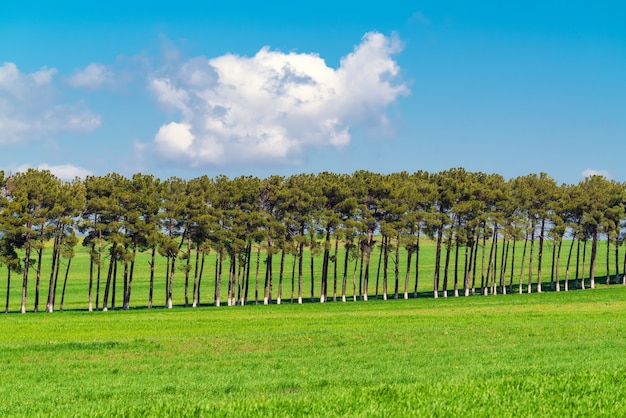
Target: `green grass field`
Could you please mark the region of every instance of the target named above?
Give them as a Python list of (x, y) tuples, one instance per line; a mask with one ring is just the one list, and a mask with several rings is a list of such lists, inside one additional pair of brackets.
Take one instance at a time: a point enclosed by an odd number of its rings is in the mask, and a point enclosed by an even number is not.
[(602, 287), (592, 291), (458, 298), (316, 304), (185, 309), (113, 311), (106, 314), (75, 311), (52, 314), (1, 315), (0, 320), (0, 416), (492, 416), (626, 416), (626, 287)]
[[(81, 249), (72, 264), (64, 312), (18, 314), (21, 277), (13, 277), (9, 315), (0, 315), (0, 416), (474, 416), (626, 416), (626, 286), (601, 284), (594, 290), (431, 299), (434, 246), (425, 244), (418, 299), (339, 303), (289, 303), (291, 280), (285, 277), (284, 304), (212, 307), (214, 254), (206, 268), (202, 308), (182, 308), (184, 273), (176, 272), (174, 295), (176, 306), (171, 310), (163, 309), (165, 295), (162, 258), (157, 269), (154, 309), (147, 309), (148, 254), (138, 256), (132, 307), (130, 311), (86, 312), (88, 257)], [(45, 308), (48, 274), (44, 266), (41, 311)], [(603, 259), (606, 253), (599, 252), (598, 276), (605, 274)], [(30, 279), (28, 309), (32, 312), (34, 280)], [(544, 283), (549, 284), (549, 264), (544, 261)], [(310, 284), (305, 281), (305, 301), (310, 296)], [(377, 253), (372, 258), (372, 270), (376, 272)], [(0, 295), (4, 301), (7, 287), (2, 285)], [(375, 282), (371, 280), (369, 292), (373, 297)], [(226, 283), (224, 278), (222, 298), (225, 302)], [(317, 273), (322, 261), (316, 258)]]

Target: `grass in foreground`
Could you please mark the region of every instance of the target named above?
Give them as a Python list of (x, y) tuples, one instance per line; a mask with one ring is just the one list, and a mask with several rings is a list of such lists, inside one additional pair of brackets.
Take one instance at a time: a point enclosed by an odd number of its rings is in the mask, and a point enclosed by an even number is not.
[(76, 311), (49, 315), (33, 314), (0, 316), (0, 416), (178, 416), (182, 415), (219, 416), (467, 416), (626, 416), (626, 288), (619, 286), (588, 291), (430, 300), (422, 299), (346, 304), (339, 303), (221, 308), (114, 311), (105, 315)]

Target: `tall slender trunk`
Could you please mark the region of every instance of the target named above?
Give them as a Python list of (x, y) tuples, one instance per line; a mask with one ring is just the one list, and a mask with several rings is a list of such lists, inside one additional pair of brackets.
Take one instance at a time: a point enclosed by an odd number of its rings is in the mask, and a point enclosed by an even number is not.
[(310, 301), (314, 303), (314, 296), (315, 298), (314, 289), (315, 278), (314, 271), (314, 251), (316, 244), (314, 233), (314, 231), (311, 231), (310, 236), (310, 240), (311, 244), (310, 249), (310, 258), (311, 288)]
[(501, 294), (506, 294), (507, 292), (505, 283), (505, 279), (509, 253), (510, 240), (505, 237), (503, 245), (501, 259), (500, 285), (499, 285)]
[(59, 307), (59, 310), (62, 311), (63, 309), (64, 302), (66, 291), (66, 287), (71, 264), (72, 258), (69, 258), (68, 261), (65, 272), (63, 285), (62, 290), (61, 299)]
[(486, 248), (487, 244), (486, 231), (486, 221), (483, 225), (482, 243), (481, 262), (481, 279), (480, 294), (482, 295), (486, 294), (487, 279), (485, 271)]
[(214, 306), (220, 307), (221, 303), (221, 283), (222, 261), (223, 250), (221, 247), (216, 254), (215, 273), (214, 299)]
[(483, 295), (488, 295), (490, 287), (491, 280), (491, 276), (492, 266), (495, 271), (495, 267), (493, 267), (495, 258), (495, 253), (497, 249), (497, 243), (496, 239), (497, 229), (497, 224), (494, 228), (493, 236), (491, 240), (492, 242), (490, 247), (489, 258), (487, 267), (487, 271), (485, 277), (485, 285), (483, 288)]
[(189, 278), (191, 267), (191, 232), (188, 230), (186, 235), (187, 239), (187, 254), (185, 272), (184, 297), (185, 299), (185, 307), (189, 307)]
[(278, 286), (277, 303), (278, 304), (280, 305), (282, 301), (283, 279), (285, 263), (286, 251), (284, 247), (284, 245), (281, 252), (280, 266), (279, 273), (279, 282)]
[(604, 284), (609, 285), (611, 280), (610, 267), (610, 242), (611, 240), (610, 233), (607, 233), (607, 240), (606, 261), (606, 280)]
[(273, 271), (273, 242), (271, 237), (268, 237), (268, 242), (266, 272), (266, 276), (264, 292), (264, 305), (271, 304), (272, 298), (272, 293)]
[(514, 268), (515, 264), (516, 245), (517, 241), (515, 237), (515, 235), (513, 238), (511, 256), (511, 261), (510, 268), (511, 270), (509, 282), (509, 293), (513, 293)]
[(363, 262), (365, 263), (365, 270), (363, 284), (363, 291), (362, 296), (364, 301), (368, 300), (369, 275), (371, 255), (372, 246), (373, 242), (373, 231), (369, 230), (368, 233), (367, 243), (365, 247), (364, 258)]
[(255, 273), (255, 304), (258, 304), (259, 298), (259, 278), (260, 268), (261, 248), (261, 244), (259, 241), (257, 248), (256, 268)]
[(394, 289), (394, 299), (398, 299), (399, 291), (399, 261), (400, 239), (400, 234), (398, 233), (396, 240), (395, 256), (394, 263), (395, 288)]
[[(30, 232), (27, 232), (26, 236), (25, 245), (24, 270), (23, 268), (22, 294), (20, 311), (22, 314), (26, 313), (27, 287), (28, 281), (28, 273), (30, 265), (31, 246), (30, 239)], [(27, 224), (27, 229), (30, 230), (31, 226)]]
[(303, 304), (303, 254), (304, 242), (300, 242), (298, 249), (298, 304)]
[(595, 290), (595, 272), (597, 252), (598, 234), (597, 228), (593, 233), (592, 240), (592, 244), (590, 262), (590, 288)]
[(43, 255), (44, 242), (39, 242), (40, 248), (36, 248), (37, 254), (36, 279), (35, 294), (34, 312), (38, 312), (39, 305), (40, 287), (41, 271)]
[(561, 291), (559, 269), (563, 239), (561, 237), (558, 241), (558, 245), (556, 258), (555, 265), (555, 277), (556, 291), (559, 292)]
[(60, 270), (61, 260), (60, 261), (61, 256), (61, 252), (60, 249), (57, 253), (57, 259), (55, 268), (54, 279), (54, 283), (52, 295), (51, 307), (51, 311), (53, 311), (56, 303), (57, 288), (58, 282), (58, 278)]
[(168, 288), (167, 295), (167, 308), (172, 310), (173, 306), (173, 283), (175, 274), (176, 256), (172, 256), (171, 269)]
[(294, 299), (295, 287), (295, 275), (296, 267), (297, 255), (293, 254), (292, 257), (292, 267), (291, 282), (290, 303), (293, 303)]
[(94, 265), (93, 258), (95, 254), (95, 242), (92, 242), (90, 251), (89, 270), (89, 274), (88, 297), (88, 311), (91, 312), (93, 311), (93, 271)]
[(459, 264), (459, 253), (460, 249), (459, 247), (458, 236), (455, 243), (455, 251), (454, 272), (454, 286), (453, 284), (454, 297), (458, 297), (459, 295), (459, 276), (458, 272)]
[(228, 294), (228, 306), (236, 306), (235, 295), (235, 287), (236, 265), (236, 256), (235, 251), (231, 248), (229, 252), (230, 257), (229, 270)]
[[(580, 255), (581, 239), (578, 239), (577, 242), (576, 258), (575, 279), (574, 285), (575, 289), (581, 288), (580, 287)], [(584, 278), (583, 280), (583, 289), (584, 287)]]
[(574, 244), (576, 240), (575, 236), (574, 236), (570, 245), (567, 258), (565, 275), (564, 282), (564, 291), (569, 291), (569, 273), (572, 255), (573, 253)]
[(247, 304), (249, 295), (249, 290), (250, 278), (252, 262), (251, 256), (252, 252), (252, 241), (249, 241), (247, 245), (246, 254), (246, 269), (245, 276), (244, 293), (242, 301), (242, 306)]
[(56, 233), (53, 240), (53, 247), (51, 261), (50, 277), (49, 279), (48, 292), (46, 304), (46, 312), (53, 312), (54, 308), (52, 303), (54, 286), (54, 279), (56, 270), (56, 266), (58, 259), (57, 255), (59, 251), (59, 237)]
[(326, 236), (324, 244), (324, 248), (322, 270), (321, 285), (320, 302), (322, 303), (326, 302), (327, 295), (328, 279), (328, 273), (330, 253), (330, 228), (326, 228)]
[(407, 261), (405, 278), (404, 283), (404, 299), (409, 299), (409, 279), (411, 271), (411, 264), (412, 260), (413, 250), (412, 248), (407, 248)]
[(626, 252), (624, 255), (623, 266), (622, 286), (626, 286)]
[(415, 278), (414, 293), (414, 297), (417, 298), (418, 294), (419, 271), (419, 265), (420, 243), (420, 232), (418, 228), (417, 235), (416, 245), (415, 252)]
[[(474, 295), (476, 294), (475, 286), (476, 284), (477, 271), (478, 261), (479, 240), (480, 238), (478, 230), (477, 232), (476, 239), (474, 243), (474, 254), (472, 264), (472, 277), (471, 294)], [(480, 252), (484, 253), (484, 246)]]
[(545, 223), (545, 219), (542, 219), (541, 223), (539, 239), (538, 263), (537, 270), (537, 292), (540, 293), (542, 292), (542, 278), (541, 274), (542, 270), (542, 261), (543, 251), (544, 239)]
[(194, 263), (194, 270), (192, 296), (192, 307), (197, 307), (198, 305), (198, 301), (197, 294), (198, 286), (199, 266), (199, 262), (200, 254), (199, 247), (197, 247), (196, 250), (195, 258)]
[[(439, 226), (437, 234), (436, 250), (435, 261), (435, 266), (433, 282), (433, 294), (434, 298), (439, 298), (439, 285), (440, 269), (441, 253), (443, 238), (443, 232), (444, 226), (442, 221), (442, 225)], [(440, 215), (443, 216), (443, 209), (444, 208), (440, 207), (439, 212)]]
[(104, 312), (108, 311), (109, 296), (110, 292), (111, 283), (113, 275), (113, 265), (115, 262), (115, 243), (111, 251), (111, 257), (109, 261), (109, 266), (107, 274), (107, 279), (105, 285), (103, 301), (103, 310)]
[(452, 232), (451, 230), (446, 243), (446, 252), (444, 264), (443, 287), (443, 297), (448, 298), (448, 289), (449, 267), (451, 254), (452, 240)]
[(150, 310), (153, 306), (154, 283), (155, 270), (156, 254), (156, 245), (152, 247), (151, 256), (150, 266), (149, 289), (149, 296), (148, 307)]
[(335, 242), (334, 258), (333, 265), (333, 301), (335, 302), (337, 299), (337, 293), (338, 271), (338, 253), (339, 241), (339, 237), (336, 233)]
[(519, 286), (518, 290), (519, 294), (523, 294), (523, 282), (524, 268), (525, 264), (527, 247), (528, 241), (528, 231), (526, 231), (526, 232), (523, 249), (522, 252), (522, 257), (520, 270), (519, 281)]
[(384, 247), (385, 249), (386, 241), (386, 236), (383, 236), (382, 239), (378, 262), (377, 266), (377, 270), (375, 288), (375, 299), (378, 299), (379, 294), (379, 290), (380, 274), (383, 256), (385, 252)]
[(197, 298), (197, 302), (198, 306), (201, 306), (201, 293), (202, 285), (201, 287), (203, 275), (205, 263), (206, 253), (202, 252), (201, 260), (200, 265), (200, 269), (198, 277)]
[(527, 291), (529, 294), (532, 293), (532, 287), (533, 265), (534, 249), (535, 237), (535, 233), (536, 225), (533, 218), (533, 220), (531, 223), (531, 233), (530, 246), (529, 263), (528, 276)]
[(118, 266), (117, 259), (117, 253), (115, 256), (115, 261), (113, 265), (113, 272), (112, 291), (111, 308), (113, 311), (116, 307), (116, 301), (117, 279), (117, 270)]
[(349, 260), (349, 253), (350, 247), (348, 243), (346, 243), (345, 246), (345, 251), (344, 266), (343, 271), (342, 288), (341, 292), (342, 302), (346, 302), (346, 295), (347, 279)]
[(7, 266), (7, 285), (6, 298), (5, 309), (5, 313), (8, 313), (9, 309), (10, 290), (11, 282), (11, 270), (10, 266)]
[(617, 232), (615, 235), (615, 246), (614, 244), (615, 250), (615, 279), (616, 283), (619, 283), (619, 235)]
[(464, 296), (469, 296), (470, 292), (469, 280), (471, 275), (472, 261), (476, 245), (474, 242), (470, 245), (465, 247), (465, 260), (464, 277), (464, 285), (463, 283), (464, 291)]
[(581, 289), (585, 290), (585, 280), (584, 276), (585, 266), (586, 257), (587, 249), (587, 245), (588, 241), (586, 239), (583, 243), (583, 251), (582, 264), (581, 269), (583, 276), (581, 279)]

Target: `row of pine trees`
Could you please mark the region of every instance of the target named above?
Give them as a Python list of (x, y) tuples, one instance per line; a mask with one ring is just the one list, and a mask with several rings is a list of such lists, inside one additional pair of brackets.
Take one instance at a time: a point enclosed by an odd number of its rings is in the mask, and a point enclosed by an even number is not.
[[(8, 175), (0, 171), (0, 264), (7, 268), (7, 310), (13, 275), (21, 278), (21, 313), (25, 313), (30, 287), (34, 286), (34, 311), (44, 302), (48, 313), (63, 305), (66, 283), (77, 243), (89, 249), (88, 310), (115, 308), (117, 280), (123, 280), (123, 309), (130, 308), (137, 252), (151, 255), (148, 307), (152, 307), (156, 257), (165, 258), (166, 306), (172, 308), (175, 274), (184, 274), (185, 306), (199, 305), (205, 258), (212, 251), (216, 256), (213, 304), (220, 306), (222, 277), (227, 283), (227, 305), (246, 304), (254, 289), (254, 300), (272, 303), (273, 287), (278, 286), (277, 302), (281, 304), (283, 278), (291, 274), (299, 304), (305, 299), (327, 301), (329, 297), (345, 301), (350, 277), (355, 284), (354, 297), (367, 300), (372, 271), (372, 250), (378, 245), (383, 266), (382, 297), (417, 297), (420, 267), (420, 244), (426, 238), (436, 243), (433, 297), (530, 291), (541, 291), (549, 275), (551, 289), (561, 291), (562, 259), (567, 259), (563, 290), (568, 290), (570, 274), (574, 277), (574, 287), (585, 287), (584, 275), (593, 289), (599, 242), (606, 244), (606, 280), (626, 283), (626, 275), (620, 279), (620, 263), (626, 272), (626, 253), (622, 261), (619, 250), (624, 238), (626, 185), (600, 176), (589, 177), (575, 185), (559, 184), (545, 173), (522, 176), (508, 180), (499, 175), (455, 169), (434, 173), (425, 172), (382, 174), (364, 170), (344, 175), (328, 172), (259, 178), (251, 176), (160, 180), (151, 175), (136, 174), (129, 178), (115, 173), (64, 182), (45, 170), (34, 170)], [(544, 257), (551, 256), (550, 271), (542, 271)], [(265, 270), (259, 287), (259, 263), (263, 257)], [(314, 258), (322, 257), (322, 267), (316, 276)], [(42, 271), (44, 255), (49, 258), (50, 271)], [(285, 264), (286, 256), (294, 260), (291, 272)], [(552, 242), (550, 254), (546, 254), (546, 239)], [(39, 294), (45, 279), (47, 294)], [(252, 288), (250, 277), (254, 270), (256, 279)], [(521, 264), (521, 271), (514, 273), (513, 266)], [(314, 294), (317, 277), (320, 291)], [(400, 262), (406, 274), (400, 277)], [(394, 277), (386, 277), (391, 268)]]

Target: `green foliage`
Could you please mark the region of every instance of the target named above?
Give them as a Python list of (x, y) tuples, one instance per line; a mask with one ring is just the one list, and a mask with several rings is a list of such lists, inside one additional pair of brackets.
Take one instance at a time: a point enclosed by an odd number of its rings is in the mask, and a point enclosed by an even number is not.
[(453, 416), (621, 416), (625, 414), (626, 367), (624, 360), (626, 341), (626, 287), (612, 287), (589, 292), (554, 293), (461, 299), (428, 299), (386, 302), (320, 304), (160, 310), (137, 309), (100, 315), (76, 311), (47, 315), (26, 314), (1, 317), (0, 360), (4, 385), (0, 385), (0, 415), (9, 416)]

